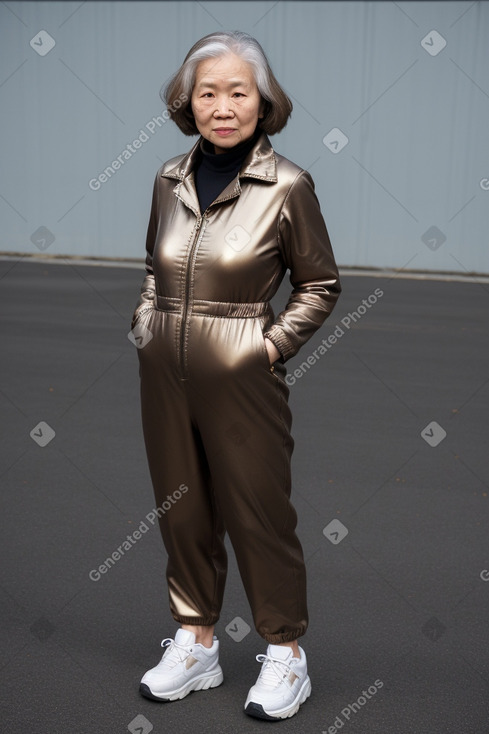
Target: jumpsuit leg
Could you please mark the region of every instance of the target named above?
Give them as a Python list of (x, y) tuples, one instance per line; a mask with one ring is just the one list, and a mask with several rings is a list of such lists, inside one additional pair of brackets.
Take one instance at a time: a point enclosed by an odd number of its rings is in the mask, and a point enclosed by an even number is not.
[(141, 397), (141, 415), (148, 462), (157, 507), (159, 527), (168, 556), (166, 573), (171, 613), (177, 622), (198, 625), (213, 625), (218, 620), (222, 604), (227, 568), (227, 555), (224, 543), (225, 529), (217, 507), (207, 462), (197, 427), (193, 423), (186, 392), (186, 384), (179, 379), (171, 352), (173, 325), (168, 322), (176, 316), (152, 309), (142, 316), (144, 325), (154, 336), (143, 348), (138, 350)]
[[(273, 644), (292, 641), (305, 633), (308, 623), (305, 566), (301, 544), (296, 534), (297, 514), (290, 500), (291, 488), (291, 458), (294, 442), (290, 432), (292, 419), (288, 403), (289, 389), (285, 382), (286, 367), (278, 362), (271, 371), (259, 319), (209, 319), (195, 331), (188, 347), (194, 358), (189, 363), (189, 394), (198, 425), (222, 516), (233, 547), (257, 631), (264, 639)], [(218, 357), (214, 352), (206, 359), (205, 344), (216, 343), (231, 345), (225, 355), (221, 347)], [(220, 343), (215, 331), (220, 331)]]

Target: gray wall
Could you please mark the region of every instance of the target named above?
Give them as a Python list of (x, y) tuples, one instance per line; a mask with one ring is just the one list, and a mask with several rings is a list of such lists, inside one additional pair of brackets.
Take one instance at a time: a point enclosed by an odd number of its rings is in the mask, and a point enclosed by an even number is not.
[[(217, 29), (242, 29), (254, 35), (265, 48), (277, 77), (294, 101), (293, 117), (283, 132), (271, 138), (276, 150), (311, 171), (339, 264), (346, 265), (489, 273), (488, 221), (489, 201), (489, 76), (488, 71), (489, 7), (487, 2), (282, 2), (9, 2), (0, 5), (0, 38), (1, 180), (0, 184), (1, 248), (3, 252), (133, 258), (144, 258), (144, 243), (154, 175), (162, 161), (188, 150), (197, 138), (183, 136), (171, 121), (159, 126), (113, 177), (94, 191), (88, 182), (99, 175), (164, 108), (157, 93), (198, 37)], [(334, 154), (322, 140), (337, 127), (349, 141)], [(46, 30), (56, 43), (43, 57), (37, 52), (48, 49), (47, 40), (39, 37)], [(442, 36), (447, 45), (441, 49), (433, 31)]]

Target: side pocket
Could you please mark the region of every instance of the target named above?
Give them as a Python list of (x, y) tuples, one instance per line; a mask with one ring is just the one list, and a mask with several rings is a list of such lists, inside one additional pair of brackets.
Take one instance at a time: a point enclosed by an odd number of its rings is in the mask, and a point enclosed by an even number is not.
[(255, 321), (256, 326), (257, 338), (259, 339), (259, 343), (260, 351), (262, 355), (265, 367), (269, 372), (273, 373), (274, 371), (273, 366), (270, 362), (270, 360), (266, 346), (262, 324), (259, 319)]

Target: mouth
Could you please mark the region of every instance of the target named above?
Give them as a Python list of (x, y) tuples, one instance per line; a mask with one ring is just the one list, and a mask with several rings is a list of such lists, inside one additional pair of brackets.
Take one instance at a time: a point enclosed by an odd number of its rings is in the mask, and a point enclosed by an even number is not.
[(235, 130), (234, 128), (218, 128), (213, 131), (219, 135), (228, 135), (236, 131)]

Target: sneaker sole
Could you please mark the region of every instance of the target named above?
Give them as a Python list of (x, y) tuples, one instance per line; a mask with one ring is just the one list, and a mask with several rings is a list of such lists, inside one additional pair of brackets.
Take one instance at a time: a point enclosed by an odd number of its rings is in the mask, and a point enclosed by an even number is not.
[(207, 690), (221, 685), (223, 681), (223, 674), (221, 668), (219, 671), (209, 676), (201, 676), (190, 681), (185, 685), (180, 688), (173, 691), (159, 693), (152, 691), (148, 684), (140, 683), (139, 692), (145, 697), (153, 700), (166, 702), (178, 700), (182, 699), (193, 691)]
[(251, 702), (245, 707), (245, 713), (252, 717), (270, 721), (279, 721), (291, 717), (296, 714), (300, 707), (307, 699), (310, 695), (312, 689), (309, 677), (307, 677), (294, 702), (288, 707), (270, 714), (265, 711), (262, 704)]

